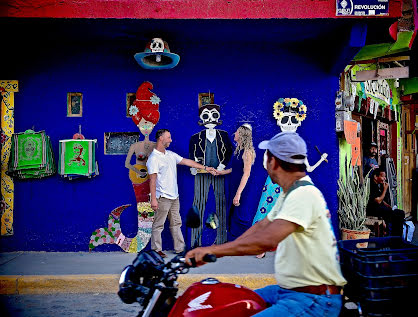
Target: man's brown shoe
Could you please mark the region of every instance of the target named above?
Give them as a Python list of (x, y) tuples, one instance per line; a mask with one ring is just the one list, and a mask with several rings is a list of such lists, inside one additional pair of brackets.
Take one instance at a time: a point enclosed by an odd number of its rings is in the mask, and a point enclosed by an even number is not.
[(168, 256), (162, 251), (156, 251), (162, 258), (166, 258)]

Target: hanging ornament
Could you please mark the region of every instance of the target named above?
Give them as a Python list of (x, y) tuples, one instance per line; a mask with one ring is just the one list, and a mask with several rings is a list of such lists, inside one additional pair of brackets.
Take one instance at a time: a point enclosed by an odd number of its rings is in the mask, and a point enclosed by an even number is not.
[(145, 52), (135, 54), (134, 57), (140, 66), (146, 69), (155, 70), (170, 69), (175, 67), (179, 63), (180, 57), (179, 55), (170, 52), (168, 44), (160, 38), (154, 38), (149, 42), (148, 42), (144, 51)]

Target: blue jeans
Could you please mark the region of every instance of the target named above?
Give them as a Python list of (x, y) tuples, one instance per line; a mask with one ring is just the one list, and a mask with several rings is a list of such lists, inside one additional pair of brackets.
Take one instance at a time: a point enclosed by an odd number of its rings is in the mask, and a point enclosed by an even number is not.
[(284, 289), (277, 285), (271, 285), (254, 291), (266, 301), (268, 308), (253, 316), (261, 317), (276, 316), (319, 316), (323, 317), (328, 316), (338, 316), (342, 306), (342, 295), (316, 295)]

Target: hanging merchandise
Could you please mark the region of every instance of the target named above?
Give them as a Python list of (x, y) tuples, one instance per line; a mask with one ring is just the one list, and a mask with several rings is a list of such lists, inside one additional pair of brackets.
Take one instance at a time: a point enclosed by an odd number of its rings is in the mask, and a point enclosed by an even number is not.
[(162, 40), (161, 38), (154, 38), (149, 42), (147, 44), (145, 50), (141, 53), (136, 53), (134, 56), (135, 59), (142, 68), (153, 70), (157, 70), (170, 69), (175, 67), (179, 63), (180, 57), (179, 55), (170, 52), (167, 42)]
[(32, 130), (27, 130), (23, 133), (17, 133), (12, 135), (11, 151), (8, 169), (8, 175), (20, 179), (42, 178), (53, 175), (56, 171), (53, 153), (49, 136), (45, 135), (45, 131), (36, 132)]
[(63, 140), (59, 140), (59, 157), (58, 172), (61, 176), (70, 178), (70, 180), (81, 177), (86, 177), (90, 178), (99, 174), (98, 168), (98, 164), (95, 157), (95, 150), (97, 143), (96, 139), (93, 140), (85, 139), (81, 133), (78, 133), (73, 136), (73, 139)]
[[(351, 81), (352, 76), (361, 71), (365, 71), (376, 70), (376, 65), (372, 64), (365, 65), (360, 65), (350, 66), (351, 77), (346, 81), (351, 83), (351, 95), (356, 97), (357, 101), (353, 103), (357, 105), (356, 106), (354, 111), (361, 115), (371, 115), (375, 121), (381, 118), (385, 118), (391, 121), (396, 121), (400, 119), (397, 116), (397, 108), (400, 103), (399, 96), (399, 85), (397, 79), (384, 79), (360, 81)], [(345, 87), (345, 91), (349, 91), (349, 87)]]

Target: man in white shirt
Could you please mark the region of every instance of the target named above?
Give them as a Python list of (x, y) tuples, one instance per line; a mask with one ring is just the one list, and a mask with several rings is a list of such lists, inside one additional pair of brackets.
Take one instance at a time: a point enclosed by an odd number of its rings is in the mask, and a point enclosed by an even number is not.
[(177, 164), (206, 170), (216, 176), (216, 172), (214, 168), (208, 167), (189, 159), (184, 158), (171, 151), (166, 150), (172, 141), (170, 132), (166, 129), (159, 129), (156, 134), (157, 143), (155, 148), (149, 157), (146, 165), (150, 179), (151, 208), (156, 211), (152, 228), (151, 243), (151, 248), (163, 257), (167, 256), (162, 250), (161, 232), (163, 231), (165, 221), (169, 216), (170, 225), (170, 229), (173, 239), (175, 252), (179, 253), (184, 251), (185, 244), (181, 229), (182, 222), (179, 210), (180, 210), (179, 197), (177, 181)]
[(338, 260), (338, 251), (331, 223), (331, 216), (321, 192), (313, 184), (310, 178), (306, 175), (304, 162), (307, 157), (306, 143), (296, 132), (283, 132), (278, 134), (271, 139), (260, 143), (258, 148), (266, 150), (264, 158), (264, 165), (273, 182), (281, 186), (283, 191), (275, 205), (266, 218), (252, 226), (243, 234), (235, 240), (224, 244), (191, 250), (186, 255), (186, 261), (191, 264), (191, 258), (195, 259), (197, 265), (204, 265), (203, 257), (207, 254), (213, 254), (219, 257), (230, 255), (256, 255), (277, 248), (275, 260), (275, 275), (278, 285), (272, 285), (255, 291), (267, 302), (268, 308), (254, 316), (338, 316), (342, 306), (341, 288), (346, 282), (341, 272)]

